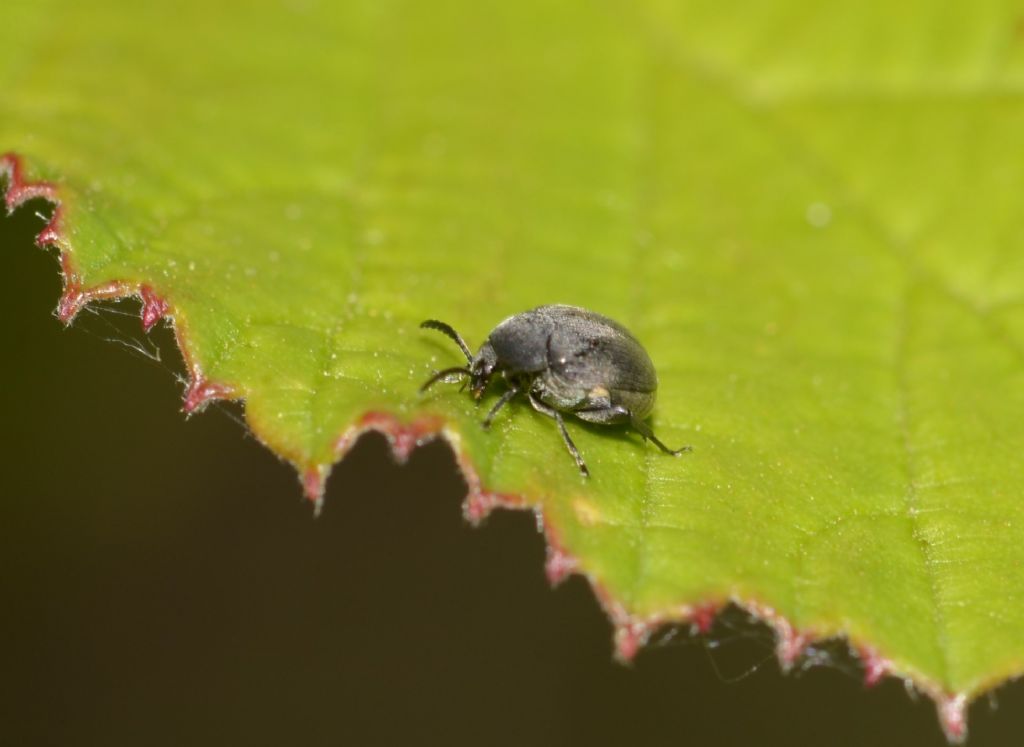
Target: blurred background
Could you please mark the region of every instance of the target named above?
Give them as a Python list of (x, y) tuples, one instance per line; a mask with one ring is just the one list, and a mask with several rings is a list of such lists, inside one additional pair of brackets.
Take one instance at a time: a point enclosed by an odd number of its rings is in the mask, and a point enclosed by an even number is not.
[[(133, 304), (112, 305), (64, 329), (52, 315), (61, 286), (55, 258), (31, 244), (46, 205), (35, 204), (0, 222), (0, 246), (5, 264), (2, 293), (4, 468), (0, 477), (0, 591), (3, 595), (0, 745), (173, 745), (577, 744), (944, 745), (932, 704), (893, 679), (865, 691), (858, 668), (837, 645), (822, 653), (833, 665), (781, 676), (769, 631), (729, 614), (706, 639), (680, 629), (663, 635), (629, 667), (613, 662), (610, 626), (585, 582), (576, 577), (552, 591), (543, 574), (544, 546), (531, 514), (496, 512), (480, 530), (463, 523), (460, 506), (466, 488), (444, 443), (420, 448), (405, 467), (392, 464), (382, 437), (365, 437), (331, 475), (324, 513), (314, 521), (293, 472), (245, 433), (237, 409), (219, 407), (187, 420), (180, 411), (181, 364), (166, 327), (144, 337)], [(1024, 731), (1024, 686), (1018, 681), (972, 707), (970, 745), (1018, 744)]]

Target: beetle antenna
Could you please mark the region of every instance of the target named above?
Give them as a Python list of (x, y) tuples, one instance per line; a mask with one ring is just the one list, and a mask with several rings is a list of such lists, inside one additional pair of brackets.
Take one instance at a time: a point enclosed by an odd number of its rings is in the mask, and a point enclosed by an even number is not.
[(433, 329), (441, 332), (456, 342), (466, 357), (468, 362), (472, 364), (473, 358), (472, 353), (467, 345), (460, 335), (448, 324), (437, 320), (425, 320), (420, 325), (421, 328)]
[(431, 386), (438, 381), (443, 379), (450, 375), (471, 376), (470, 370), (466, 367), (453, 367), (438, 371), (427, 380), (419, 389), (420, 393), (424, 392)]

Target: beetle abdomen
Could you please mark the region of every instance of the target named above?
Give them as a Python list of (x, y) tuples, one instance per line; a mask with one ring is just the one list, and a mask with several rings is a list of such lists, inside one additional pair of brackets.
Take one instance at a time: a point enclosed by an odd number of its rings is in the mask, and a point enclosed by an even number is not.
[(624, 390), (648, 393), (656, 391), (657, 381), (654, 366), (644, 348), (628, 330), (613, 320), (591, 311), (568, 306), (540, 308), (555, 310), (553, 315), (563, 323), (553, 325), (550, 347), (550, 366), (555, 373), (586, 386), (603, 386), (610, 390)]

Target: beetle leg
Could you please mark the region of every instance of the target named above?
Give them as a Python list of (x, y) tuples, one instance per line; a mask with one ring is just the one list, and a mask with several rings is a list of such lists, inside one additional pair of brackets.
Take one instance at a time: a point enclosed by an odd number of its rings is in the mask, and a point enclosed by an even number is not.
[(656, 437), (650, 427), (643, 421), (635, 417), (627, 409), (632, 427), (644, 438), (650, 440), (664, 452), (674, 456), (678, 456), (686, 452), (692, 451), (692, 446), (688, 445), (673, 450), (668, 447)]
[(676, 456), (692, 450), (692, 446), (688, 445), (675, 450), (669, 448), (655, 436), (649, 425), (641, 419), (635, 417), (629, 409), (619, 405), (595, 406), (581, 408), (573, 413), (584, 420), (590, 422), (604, 424), (614, 424), (628, 421), (632, 427), (646, 440), (650, 440), (664, 452), (671, 455)]
[(570, 437), (564, 423), (561, 413), (538, 400), (531, 391), (528, 395), (529, 401), (535, 410), (554, 419), (558, 426), (565, 445), (574, 459), (581, 472), (585, 476), (589, 476), (589, 471), (584, 461), (574, 443)]
[(452, 367), (435, 372), (420, 388), (420, 393), (424, 392), (434, 384), (439, 381), (451, 375), (468, 376), (472, 375), (468, 368), (464, 367)]
[(512, 387), (505, 391), (488, 413), (483, 422), (483, 426), (486, 430), (489, 428), (494, 417), (499, 410), (512, 399), (522, 391), (516, 387)]
[(584, 405), (573, 411), (576, 416), (587, 422), (608, 425), (618, 424), (632, 421), (631, 411), (620, 405), (605, 404), (600, 402), (594, 403), (588, 401)]

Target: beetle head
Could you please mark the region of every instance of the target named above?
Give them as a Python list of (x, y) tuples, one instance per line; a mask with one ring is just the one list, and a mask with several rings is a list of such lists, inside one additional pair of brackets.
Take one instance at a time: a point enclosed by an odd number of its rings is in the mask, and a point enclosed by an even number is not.
[(464, 340), (451, 326), (446, 323), (435, 320), (427, 320), (420, 324), (421, 328), (434, 329), (441, 332), (457, 343), (466, 358), (468, 365), (448, 368), (438, 371), (420, 387), (423, 392), (435, 383), (450, 376), (459, 376), (468, 377), (468, 383), (472, 394), (475, 399), (479, 400), (483, 394), (495, 370), (497, 359), (496, 353), (489, 342), (485, 342), (476, 356), (472, 355)]
[(497, 362), (497, 356), (490, 342), (485, 342), (481, 347), (478, 353), (472, 360), (469, 367), (470, 375), (469, 387), (474, 399), (479, 400), (488, 386), (489, 382), (495, 371)]

